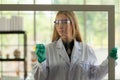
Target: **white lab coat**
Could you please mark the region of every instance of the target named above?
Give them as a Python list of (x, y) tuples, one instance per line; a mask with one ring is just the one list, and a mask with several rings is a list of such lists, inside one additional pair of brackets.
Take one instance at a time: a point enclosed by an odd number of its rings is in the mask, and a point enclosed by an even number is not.
[[(74, 46), (72, 51), (71, 60), (70, 62), (69, 56), (68, 56), (61, 39), (60, 39), (57, 41), (53, 42), (46, 46), (46, 50), (47, 58), (45, 61), (40, 64), (41, 63), (38, 63), (34, 66), (33, 71), (35, 80), (100, 80), (107, 74), (108, 70), (108, 60), (103, 61), (102, 64), (98, 65), (99, 66), (95, 65), (96, 60), (97, 60), (93, 50), (90, 46), (86, 45), (82, 45), (84, 44), (75, 40), (74, 41)], [(83, 52), (84, 50), (82, 49), (85, 49), (85, 52)]]

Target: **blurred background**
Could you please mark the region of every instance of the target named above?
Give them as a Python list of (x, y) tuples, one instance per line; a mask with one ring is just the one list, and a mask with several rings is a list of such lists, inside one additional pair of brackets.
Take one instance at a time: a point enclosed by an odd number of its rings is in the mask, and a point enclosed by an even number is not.
[[(2, 78), (2, 80), (7, 80), (8, 78), (12, 80), (20, 80), (24, 79), (24, 76), (26, 76), (26, 80), (34, 80), (32, 73), (31, 75), (32, 68), (34, 65), (36, 61), (36, 57), (34, 54), (34, 48), (36, 43), (40, 43), (47, 44), (51, 42), (52, 35), (55, 15), (56, 15), (56, 11), (0, 11), (0, 60), (0, 78)], [(80, 31), (82, 35), (83, 41), (84, 41), (91, 46), (92, 46), (98, 59), (98, 64), (102, 63), (101, 62), (107, 58), (108, 52), (108, 27), (109, 29), (108, 22), (108, 13), (103, 11), (93, 11), (95, 12), (89, 11), (75, 11), (76, 14), (79, 22), (79, 25)], [(120, 54), (120, 49), (119, 51), (120, 45), (120, 38), (119, 34), (120, 28), (120, 0), (0, 0), (0, 4), (33, 4), (33, 5), (37, 4), (41, 5), (42, 4), (57, 4), (57, 5), (61, 4), (88, 5), (114, 5), (115, 7), (115, 45), (118, 49), (118, 61), (117, 59), (118, 64), (115, 69), (116, 69), (115, 74), (116, 80), (120, 80), (120, 58), (119, 60)], [(108, 80), (108, 75), (104, 79)], [(25, 44), (27, 44), (27, 48), (26, 49)], [(26, 71), (27, 75), (24, 75)]]

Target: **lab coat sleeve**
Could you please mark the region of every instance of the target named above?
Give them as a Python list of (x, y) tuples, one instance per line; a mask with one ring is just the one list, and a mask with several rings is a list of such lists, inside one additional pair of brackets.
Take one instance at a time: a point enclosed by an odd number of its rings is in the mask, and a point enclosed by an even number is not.
[[(91, 79), (89, 80), (101, 80), (105, 77), (108, 72), (108, 58), (99, 65), (91, 65), (89, 71), (90, 69), (89, 76)], [(117, 65), (117, 62), (115, 62), (115, 65)]]
[(108, 59), (107, 59), (100, 64), (101, 65), (90, 65), (89, 72), (89, 76), (90, 80), (101, 80), (105, 77), (108, 72)]
[(48, 72), (47, 61), (45, 59), (45, 61), (41, 63), (37, 62), (35, 66), (34, 64), (33, 71), (34, 79), (37, 80), (46, 80), (47, 78)]
[(95, 65), (97, 61), (97, 58), (96, 58), (94, 50), (89, 46), (88, 45), (88, 49), (87, 47), (89, 55), (87, 56), (89, 56), (88, 61), (90, 61), (89, 68), (89, 75), (88, 73), (90, 80), (101, 80), (105, 77), (108, 72), (108, 59), (106, 59), (99, 65)]
[(41, 63), (40, 64), (37, 60), (37, 62), (34, 66), (32, 72), (34, 76), (34, 80), (47, 80), (48, 76), (48, 69), (49, 71), (48, 63), (49, 65), (48, 60), (48, 49), (47, 51), (48, 47), (46, 44), (46, 53), (47, 59)]

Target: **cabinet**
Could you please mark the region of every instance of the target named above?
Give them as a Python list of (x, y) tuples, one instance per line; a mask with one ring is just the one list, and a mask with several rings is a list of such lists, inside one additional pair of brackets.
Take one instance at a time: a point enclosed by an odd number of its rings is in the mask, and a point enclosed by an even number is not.
[[(0, 77), (7, 76), (7, 77), (11, 76), (14, 77), (12, 76), (20, 77), (22, 74), (22, 79), (25, 79), (27, 76), (27, 60), (26, 62), (27, 56), (27, 36), (25, 31), (0, 31)], [(20, 57), (15, 57), (14, 53), (17, 48), (20, 54)]]

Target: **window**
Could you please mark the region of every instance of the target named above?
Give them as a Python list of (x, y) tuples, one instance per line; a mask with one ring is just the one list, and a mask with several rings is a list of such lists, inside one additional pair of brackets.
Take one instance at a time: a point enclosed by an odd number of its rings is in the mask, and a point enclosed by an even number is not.
[[(54, 16), (54, 12), (46, 11), (35, 11), (37, 12), (31, 11), (1, 11), (1, 16), (5, 16), (5, 17), (9, 18), (14, 15), (21, 16), (22, 16), (24, 21), (23, 26), (23, 28), (26, 32), (27, 30), (28, 42), (28, 55), (29, 53), (28, 62), (28, 71), (31, 71), (32, 68), (30, 67), (31, 65), (31, 51), (35, 43), (38, 42), (45, 43), (45, 44), (49, 43), (51, 39), (50, 38), (50, 37), (45, 36), (47, 35), (51, 36), (52, 34), (52, 30), (53, 26), (51, 21), (53, 21), (52, 17)], [(82, 29), (82, 35), (84, 35), (84, 25), (86, 25), (87, 29), (86, 27), (87, 34), (89, 31), (90, 30), (91, 32), (91, 28), (95, 30), (89, 34), (91, 34), (91, 36), (89, 36), (90, 35), (86, 34), (86, 36), (88, 36), (86, 40), (89, 41), (90, 44), (93, 44), (92, 41), (93, 37), (95, 41), (94, 41), (94, 45), (96, 45), (97, 45), (97, 50), (95, 46), (95, 51), (98, 51), (104, 48), (104, 50), (107, 54), (107, 43), (108, 45), (107, 37), (108, 39), (107, 33), (105, 33), (106, 35), (104, 39), (102, 37), (101, 32), (106, 32), (108, 30), (106, 26), (108, 26), (107, 23), (107, 17), (106, 13), (102, 12), (88, 12), (87, 11), (86, 16), (87, 14), (86, 19), (85, 19), (83, 14), (82, 12), (78, 13), (80, 12), (77, 13), (81, 15), (78, 15), (80, 24), (80, 29)], [(58, 0), (47, 0), (47, 4), (67, 4), (65, 3), (72, 4), (85, 4), (98, 5), (102, 4), (107, 5), (115, 5), (115, 39), (115, 47), (116, 45), (119, 49), (120, 44), (119, 39), (120, 41), (119, 30), (120, 32), (119, 15), (120, 15), (119, 11), (120, 0), (96, 0), (98, 1), (92, 0)], [(45, 4), (45, 2), (44, 1), (40, 2), (40, 0), (34, 0), (36, 1), (30, 0), (1, 0), (1, 4)], [(120, 59), (118, 59), (118, 65), (116, 67), (116, 79), (120, 79), (119, 74), (120, 74), (119, 67), (120, 69), (119, 61), (120, 63)], [(99, 39), (93, 35), (97, 32), (95, 31), (100, 31), (98, 32)], [(104, 56), (99, 53), (97, 53), (101, 56), (105, 58), (107, 55)], [(101, 60), (98, 56), (98, 60), (100, 60), (100, 61), (104, 59), (102, 58)], [(99, 24), (96, 24), (97, 21), (100, 21)], [(99, 29), (98, 30), (98, 26), (103, 27)], [(46, 27), (49, 30), (47, 31), (46, 32)], [(93, 17), (95, 13), (96, 17)], [(98, 41), (99, 41), (99, 43), (95, 42)], [(87, 20), (85, 22), (84, 19)], [(40, 35), (40, 31), (42, 31), (41, 33)], [(43, 17), (44, 19), (44, 21), (43, 22)], [(120, 54), (117, 55), (120, 56)], [(44, 22), (45, 21), (46, 21), (46, 23)], [(102, 29), (104, 30), (99, 30)], [(44, 37), (43, 35), (44, 33)], [(105, 18), (102, 18), (103, 17)], [(46, 24), (47, 23), (49, 24)]]

